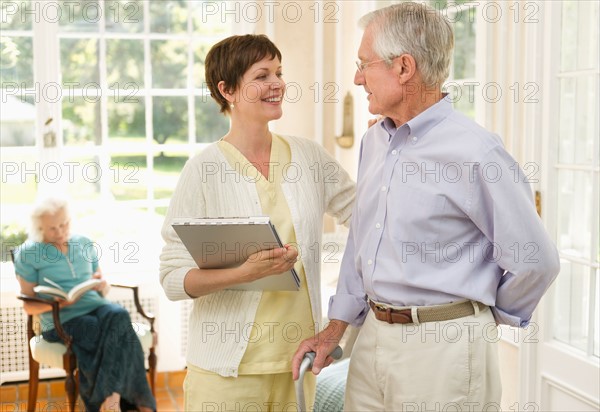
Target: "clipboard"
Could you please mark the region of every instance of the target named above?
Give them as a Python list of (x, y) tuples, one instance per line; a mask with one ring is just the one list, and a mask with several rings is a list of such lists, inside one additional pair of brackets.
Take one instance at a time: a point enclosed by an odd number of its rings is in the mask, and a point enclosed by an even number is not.
[[(237, 267), (246, 261), (249, 256), (261, 250), (284, 247), (275, 228), (268, 216), (257, 216), (253, 217), (217, 218), (175, 218), (172, 223), (173, 228), (200, 269), (213, 269)], [(299, 290), (300, 280), (294, 268), (283, 274), (268, 276), (249, 283), (240, 284), (227, 288), (234, 290), (295, 291)]]

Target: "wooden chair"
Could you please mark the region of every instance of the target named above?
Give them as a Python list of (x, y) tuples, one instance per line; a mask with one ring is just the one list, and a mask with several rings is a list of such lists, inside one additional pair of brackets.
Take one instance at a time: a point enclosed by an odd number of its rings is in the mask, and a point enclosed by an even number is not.
[[(37, 302), (51, 306), (53, 319), (56, 331), (62, 341), (54, 343), (44, 340), (41, 334), (37, 334), (33, 315), (27, 315), (28, 356), (29, 360), (29, 379), (27, 412), (33, 412), (36, 406), (39, 381), (39, 374), (40, 364), (64, 369), (66, 373), (65, 390), (67, 397), (69, 411), (73, 412), (79, 392), (76, 376), (77, 366), (77, 360), (72, 348), (72, 337), (66, 333), (62, 327), (59, 317), (59, 303), (54, 300), (20, 294), (17, 298), (25, 302)], [(138, 286), (111, 284), (112, 287), (130, 289), (133, 294), (134, 303), (137, 311), (143, 318), (147, 320), (148, 324), (134, 323), (134, 328), (145, 352), (149, 352), (148, 361), (148, 368), (151, 390), (155, 395), (155, 384), (157, 359), (156, 354), (157, 335), (154, 328), (155, 316), (142, 308), (139, 298)], [(11, 257), (14, 263), (14, 254), (11, 250)]]

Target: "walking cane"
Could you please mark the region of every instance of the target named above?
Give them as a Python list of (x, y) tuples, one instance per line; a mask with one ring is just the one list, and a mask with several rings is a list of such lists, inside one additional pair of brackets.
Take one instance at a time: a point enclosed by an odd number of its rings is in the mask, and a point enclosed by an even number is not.
[[(312, 367), (314, 360), (316, 355), (315, 352), (307, 352), (304, 356), (299, 369), (299, 376), (295, 383), (295, 387), (297, 400), (299, 408), (299, 411), (307, 411), (305, 401), (304, 395), (303, 380), (305, 372)], [(341, 358), (343, 354), (343, 352), (340, 346), (337, 346), (329, 356), (337, 360)]]

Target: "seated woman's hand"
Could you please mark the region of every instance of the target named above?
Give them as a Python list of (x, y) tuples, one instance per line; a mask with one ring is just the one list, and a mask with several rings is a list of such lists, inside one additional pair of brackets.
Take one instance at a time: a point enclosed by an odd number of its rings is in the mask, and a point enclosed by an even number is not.
[(289, 246), (281, 248), (277, 248), (260, 251), (249, 256), (245, 263), (241, 267), (245, 281), (253, 281), (267, 276), (285, 273), (292, 269), (298, 258), (298, 252), (296, 248)]
[(93, 288), (95, 290), (99, 292), (104, 296), (109, 292), (110, 286), (107, 281), (103, 278), (103, 277), (101, 272), (99, 268), (92, 276), (92, 278), (99, 279), (101, 280), (101, 283), (100, 283)]

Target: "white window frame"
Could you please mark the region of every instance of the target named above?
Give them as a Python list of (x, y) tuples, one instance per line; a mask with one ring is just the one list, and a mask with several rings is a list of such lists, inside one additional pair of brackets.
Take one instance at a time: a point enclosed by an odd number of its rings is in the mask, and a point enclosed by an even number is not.
[[(100, 199), (110, 199), (111, 182), (115, 177), (115, 171), (110, 169), (111, 153), (127, 154), (144, 150), (146, 155), (146, 167), (151, 177), (154, 167), (154, 157), (162, 152), (173, 150), (187, 153), (189, 158), (208, 144), (196, 142), (196, 126), (195, 109), (197, 97), (208, 97), (208, 91), (204, 88), (194, 87), (193, 60), (193, 48), (201, 41), (216, 42), (223, 37), (200, 36), (193, 32), (192, 13), (188, 13), (187, 33), (167, 34), (150, 32), (150, 2), (142, 1), (144, 20), (144, 30), (139, 33), (113, 33), (105, 31), (105, 17), (99, 20), (98, 32), (61, 32), (57, 21), (53, 22), (46, 19), (34, 19), (31, 32), (16, 30), (3, 30), (3, 36), (25, 35), (33, 37), (34, 83), (39, 90), (49, 84), (62, 85), (60, 60), (60, 38), (87, 38), (98, 39), (99, 57), (100, 103), (101, 144), (88, 146), (71, 146), (64, 143), (62, 132), (62, 100), (54, 101), (43, 95), (36, 98), (35, 146), (21, 147), (2, 147), (3, 159), (8, 161), (13, 155), (32, 154), (39, 160), (40, 171), (50, 162), (61, 164), (69, 159), (85, 157), (98, 159), (102, 173), (100, 181)], [(135, 97), (143, 100), (145, 108), (145, 120), (146, 140), (144, 146), (111, 148), (109, 143), (108, 112), (107, 101), (115, 95), (126, 96), (131, 90), (109, 90), (106, 77), (106, 64), (105, 57), (106, 39), (132, 39), (144, 41), (144, 85), (136, 92)], [(161, 89), (152, 87), (150, 42), (154, 40), (184, 40), (193, 44), (188, 49), (188, 76), (185, 89)], [(187, 96), (188, 112), (187, 143), (154, 144), (153, 115), (153, 98), (161, 96)], [(169, 198), (155, 199), (153, 180), (149, 177), (146, 182), (146, 198), (137, 200), (116, 200), (128, 204), (132, 207), (147, 207), (150, 214), (157, 209), (168, 206)], [(53, 193), (66, 191), (69, 180), (49, 184), (42, 176), (39, 180), (38, 194)], [(50, 131), (56, 134), (56, 147), (45, 148), (43, 144), (43, 134)], [(63, 98), (85, 96), (81, 88), (61, 89)], [(229, 33), (249, 29), (248, 23), (233, 25)], [(31, 8), (43, 9), (44, 0), (32, 0)], [(98, 2), (103, 16), (107, 17), (104, 2)], [(50, 126), (43, 125), (50, 118), (54, 119)], [(6, 205), (2, 207), (17, 208), (23, 205)], [(87, 97), (95, 97), (88, 88)], [(191, 10), (192, 4), (188, 3)]]

